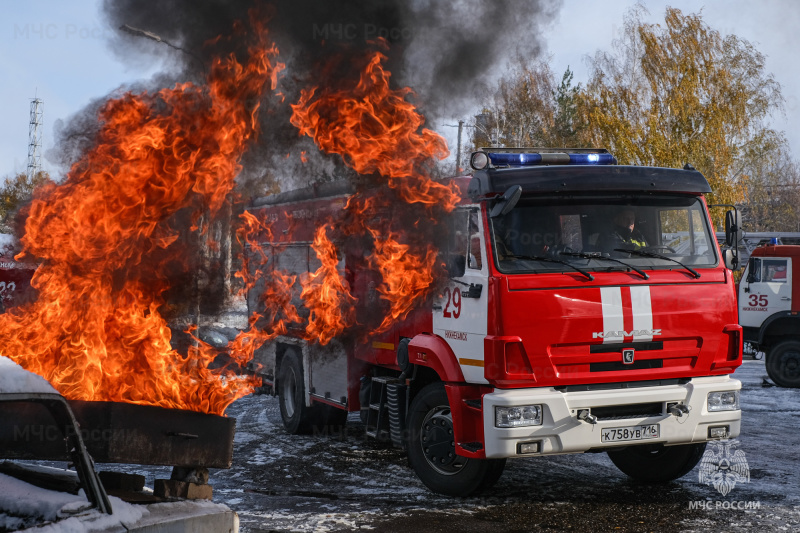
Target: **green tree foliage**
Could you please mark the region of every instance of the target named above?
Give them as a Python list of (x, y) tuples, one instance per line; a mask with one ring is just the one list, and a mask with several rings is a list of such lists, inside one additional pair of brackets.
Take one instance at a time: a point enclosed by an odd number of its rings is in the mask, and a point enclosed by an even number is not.
[(552, 141), (548, 144), (555, 147), (582, 147), (579, 133), (578, 97), (581, 91), (581, 85), (572, 86), (573, 73), (568, 67), (563, 75), (562, 80), (554, 93), (555, 103), (554, 131)]
[(593, 60), (591, 77), (579, 100), (579, 112), (587, 127), (581, 134), (587, 144), (608, 147), (622, 164), (629, 164), (677, 167), (690, 163), (707, 177), (712, 187), (711, 203), (735, 203), (743, 200), (746, 183), (741, 174), (748, 154), (773, 150), (784, 143), (782, 135), (765, 126), (771, 113), (782, 109), (780, 85), (764, 70), (764, 57), (750, 43), (735, 36), (722, 36), (705, 23), (700, 14), (683, 15), (679, 9), (667, 8), (664, 25), (643, 23), (645, 8), (638, 4), (627, 14), (621, 38), (614, 42), (614, 53), (598, 52)]
[(52, 182), (47, 172), (39, 171), (31, 180), (26, 173), (21, 173), (12, 178), (8, 178), (0, 190), (0, 230), (5, 229), (7, 233), (8, 226), (6, 226), (9, 216), (13, 214), (17, 209), (26, 203), (32, 198), (33, 190), (44, 183)]
[(548, 64), (544, 62), (529, 64), (521, 61), (519, 65), (507, 79), (501, 80), (495, 90), (484, 100), (482, 113), (476, 118), (472, 141), (476, 149), (482, 146), (530, 147), (535, 146), (574, 146), (577, 142), (575, 123), (577, 116), (576, 99), (581, 87), (572, 87), (573, 74), (569, 69), (564, 73), (561, 83), (557, 84)]

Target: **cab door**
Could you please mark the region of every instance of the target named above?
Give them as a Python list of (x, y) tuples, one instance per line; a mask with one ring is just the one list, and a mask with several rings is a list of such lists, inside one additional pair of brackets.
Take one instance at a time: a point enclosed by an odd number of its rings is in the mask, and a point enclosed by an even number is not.
[(442, 338), (452, 349), (468, 383), (488, 383), (484, 376), (484, 339), (487, 333), (488, 323), (488, 270), (484, 232), (479, 207), (458, 209), (452, 218), (454, 226), (450, 232), (452, 237), (445, 254), (450, 274), (449, 282), (434, 302), (433, 311), (433, 325), (434, 333)]
[(791, 287), (792, 281), (791, 258), (751, 257), (739, 287), (739, 316), (740, 324), (745, 327), (760, 327), (765, 320), (776, 313), (788, 311), (791, 309)]

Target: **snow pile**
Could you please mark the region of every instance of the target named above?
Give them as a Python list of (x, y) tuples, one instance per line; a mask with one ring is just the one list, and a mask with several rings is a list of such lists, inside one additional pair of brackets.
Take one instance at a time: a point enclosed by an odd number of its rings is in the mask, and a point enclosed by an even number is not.
[(69, 504), (60, 510), (60, 516), (69, 518), (62, 519), (55, 523), (36, 528), (36, 533), (99, 533), (109, 531), (121, 531), (125, 528), (132, 527), (144, 516), (150, 514), (146, 508), (129, 504), (113, 496), (108, 496), (114, 513), (109, 515), (94, 509), (83, 512), (75, 516), (70, 516), (78, 510), (77, 504)]
[(43, 489), (6, 475), (0, 473), (0, 530), (8, 529), (13, 531), (21, 527), (28, 527), (46, 521), (52, 521), (58, 518), (61, 511), (65, 506), (78, 511), (88, 508), (89, 504), (85, 497)]
[(6, 357), (0, 355), (0, 393), (43, 393), (58, 394), (56, 390), (43, 378), (26, 370)]
[(150, 514), (145, 507), (131, 505), (115, 497), (109, 497), (113, 512), (111, 516), (92, 508), (82, 491), (77, 495), (40, 488), (4, 474), (0, 474), (0, 531), (13, 531), (50, 522), (54, 522), (35, 529), (37, 533), (84, 533), (105, 531), (131, 525)]

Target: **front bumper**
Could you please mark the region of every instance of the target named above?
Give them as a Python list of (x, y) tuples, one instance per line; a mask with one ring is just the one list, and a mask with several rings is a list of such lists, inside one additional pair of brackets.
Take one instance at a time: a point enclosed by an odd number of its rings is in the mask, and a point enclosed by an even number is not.
[[(709, 440), (709, 426), (729, 426), (727, 438), (734, 438), (740, 434), (741, 410), (714, 412), (708, 412), (706, 402), (708, 392), (741, 390), (741, 382), (728, 376), (694, 378), (685, 384), (594, 391), (564, 392), (551, 388), (532, 389), (498, 390), (483, 396), (483, 418), (486, 458), (524, 457), (538, 455), (577, 453), (641, 444), (662, 444), (669, 445), (705, 442)], [(511, 428), (499, 428), (495, 426), (495, 406), (513, 407), (540, 403), (543, 407), (543, 425)], [(601, 419), (594, 424), (577, 419), (580, 410), (601, 408), (630, 406), (661, 403), (660, 415)], [(659, 424), (659, 438), (633, 441), (601, 442), (601, 429), (637, 426), (646, 424)], [(518, 454), (518, 444), (539, 441), (538, 453)], [(667, 405), (681, 402), (689, 411), (680, 417), (667, 413)]]

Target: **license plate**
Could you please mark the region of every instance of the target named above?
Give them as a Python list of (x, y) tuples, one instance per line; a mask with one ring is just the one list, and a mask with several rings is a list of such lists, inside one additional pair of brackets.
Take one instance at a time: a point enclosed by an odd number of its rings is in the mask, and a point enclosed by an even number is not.
[(630, 441), (659, 438), (659, 424), (652, 424), (650, 425), (635, 426), (616, 428), (606, 428), (601, 431), (601, 442), (607, 442)]

